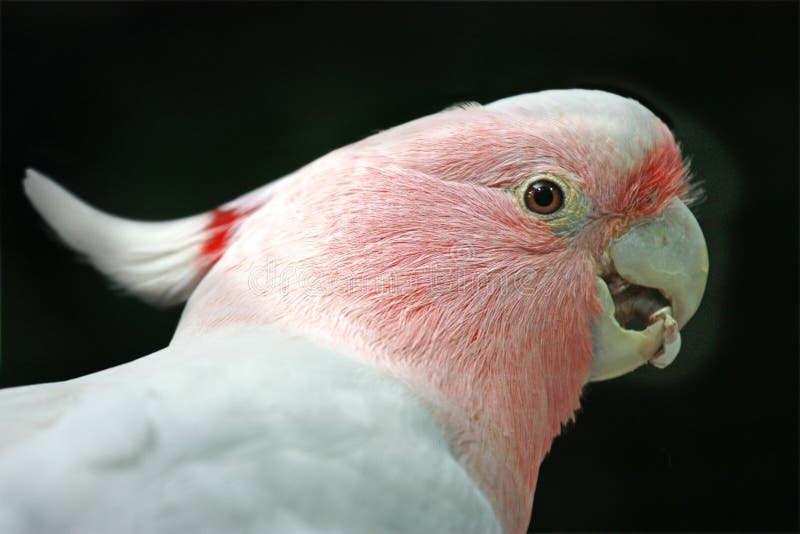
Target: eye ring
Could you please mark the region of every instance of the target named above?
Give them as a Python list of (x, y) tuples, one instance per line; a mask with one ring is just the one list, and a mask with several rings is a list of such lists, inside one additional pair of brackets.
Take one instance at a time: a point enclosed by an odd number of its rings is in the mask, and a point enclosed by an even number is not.
[(523, 199), (526, 207), (532, 212), (543, 215), (549, 215), (554, 213), (563, 207), (564, 201), (564, 193), (560, 185), (551, 180), (543, 178), (532, 182), (528, 185), (523, 195)]

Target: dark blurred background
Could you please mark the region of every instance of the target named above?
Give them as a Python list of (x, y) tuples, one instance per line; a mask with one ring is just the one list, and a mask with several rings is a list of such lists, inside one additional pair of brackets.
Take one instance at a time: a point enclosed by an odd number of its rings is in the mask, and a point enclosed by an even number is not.
[(57, 243), (25, 199), (20, 184), (26, 165), (45, 172), (91, 203), (115, 214), (142, 219), (170, 219), (206, 210), (288, 172), (333, 149), (375, 132), (463, 101), (485, 102), (524, 92), (567, 87), (603, 88), (640, 99), (672, 126), (708, 196), (695, 210), (711, 250), (711, 273), (704, 303), (685, 331), (682, 353), (667, 371), (646, 368), (625, 377), (587, 387), (578, 421), (559, 438), (542, 467), (533, 514), (533, 530), (796, 530), (798, 526), (798, 268), (798, 4), (521, 3), (505, 4), (353, 4), (25, 3), (2, 2), (2, 386), (67, 379), (127, 361), (167, 345), (181, 309), (158, 310), (109, 290), (106, 280)]

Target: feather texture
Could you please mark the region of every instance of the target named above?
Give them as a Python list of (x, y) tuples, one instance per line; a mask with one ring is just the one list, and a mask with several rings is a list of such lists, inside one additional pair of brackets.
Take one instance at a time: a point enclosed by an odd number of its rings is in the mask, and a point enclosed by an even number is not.
[[(375, 368), (274, 330), (263, 332), (221, 331), (194, 343), (175, 345), (126, 365), (67, 382), (10, 389), (0, 392), (0, 474), (0, 532), (19, 534), (49, 532), (73, 533), (304, 532), (500, 532), (488, 501), (451, 454), (445, 436), (427, 408), (407, 388)], [(31, 471), (33, 465), (47, 465), (46, 469)]]
[(28, 169), (24, 183), (25, 192), (41, 215), (69, 247), (82, 254), (99, 270), (121, 288), (152, 304), (166, 306), (183, 302), (210, 268), (221, 256), (242, 220), (266, 202), (278, 182), (271, 183), (217, 209), (201, 214), (171, 221), (152, 222), (128, 220), (99, 211), (76, 197), (46, 176), (32, 169)]

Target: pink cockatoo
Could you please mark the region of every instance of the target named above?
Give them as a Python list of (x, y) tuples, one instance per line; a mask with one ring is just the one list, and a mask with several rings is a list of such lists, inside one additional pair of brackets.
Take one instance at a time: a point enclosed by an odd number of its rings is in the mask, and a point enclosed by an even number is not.
[[(132, 222), (98, 212), (34, 170), (28, 172), (24, 187), (33, 204), (63, 240), (126, 290), (158, 305), (188, 301), (172, 341), (167, 348), (127, 364), (65, 382), (8, 389), (0, 393), (0, 532), (48, 532), (524, 532), (529, 522), (539, 466), (562, 425), (574, 418), (585, 383), (618, 376), (648, 362), (664, 367), (680, 349), (680, 330), (697, 310), (705, 287), (709, 261), (702, 232), (686, 205), (691, 190), (679, 148), (668, 128), (639, 102), (596, 90), (555, 90), (516, 96), (485, 105), (462, 105), (392, 128), (330, 153), (295, 172), (208, 213), (170, 222)], [(645, 329), (625, 328), (637, 319)]]

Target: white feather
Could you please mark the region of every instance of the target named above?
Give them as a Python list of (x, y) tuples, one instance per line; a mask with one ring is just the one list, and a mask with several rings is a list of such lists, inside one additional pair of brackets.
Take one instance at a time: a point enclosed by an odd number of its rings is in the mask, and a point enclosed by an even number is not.
[(226, 331), (168, 348), (125, 365), (67, 382), (17, 388), (0, 392), (0, 533), (64, 532), (89, 533), (277, 532), (499, 532), (500, 528), (487, 500), (450, 453), (445, 437), (427, 408), (401, 384), (371, 367), (279, 332), (253, 333)]
[[(201, 261), (202, 244), (214, 230), (207, 228), (212, 217), (207, 213), (170, 221), (154, 222), (127, 220), (100, 211), (82, 201), (51, 179), (32, 169), (28, 169), (23, 183), (25, 191), (35, 208), (68, 246), (83, 255), (99, 270), (124, 289), (148, 302), (158, 305), (171, 305), (184, 301), (206, 273), (210, 265)], [(277, 182), (272, 182), (224, 206), (256, 207), (265, 203)]]
[(487, 109), (498, 110), (545, 122), (560, 122), (570, 125), (579, 124), (587, 121), (591, 122), (591, 129), (584, 133), (584, 143), (596, 143), (598, 152), (605, 153), (613, 166), (622, 170), (636, 164), (646, 152), (665, 135), (669, 135), (667, 129), (659, 130), (653, 128), (653, 113), (635, 100), (599, 90), (571, 89), (569, 90), (551, 90), (522, 94), (498, 100), (486, 105)]

